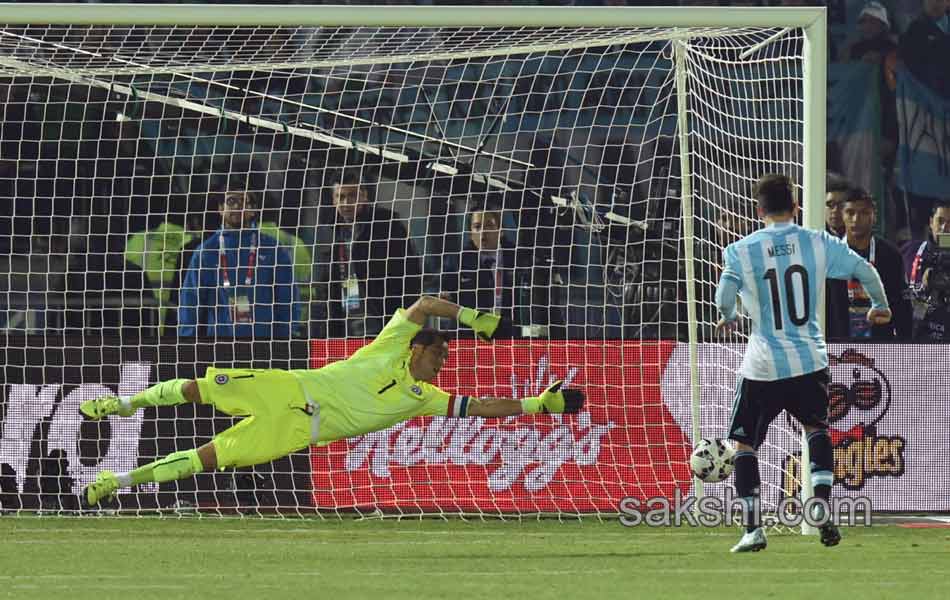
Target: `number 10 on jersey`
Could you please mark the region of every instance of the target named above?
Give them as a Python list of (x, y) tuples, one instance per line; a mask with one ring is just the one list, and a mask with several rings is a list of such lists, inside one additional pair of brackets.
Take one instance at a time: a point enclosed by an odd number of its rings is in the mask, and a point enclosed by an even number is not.
[[(801, 326), (807, 323), (810, 310), (808, 273), (801, 264), (793, 264), (786, 269), (782, 278), (784, 285), (787, 311), (790, 322), (796, 326)], [(771, 268), (766, 271), (764, 278), (769, 283), (774, 325), (776, 330), (782, 330), (784, 323), (782, 312), (778, 275), (775, 268)], [(796, 302), (796, 297), (800, 297), (802, 302)], [(799, 313), (799, 304), (803, 310)], [(800, 289), (796, 289), (796, 284)]]

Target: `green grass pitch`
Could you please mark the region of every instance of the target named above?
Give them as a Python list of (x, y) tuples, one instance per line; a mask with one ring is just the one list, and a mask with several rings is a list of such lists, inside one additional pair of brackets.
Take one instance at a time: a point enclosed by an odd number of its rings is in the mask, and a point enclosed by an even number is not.
[(739, 537), (738, 529), (626, 529), (615, 522), (575, 521), (476, 522), (455, 520), (341, 521), (229, 519), (79, 518), (0, 517), (0, 598), (69, 600), (207, 598), (238, 599), (452, 599), (469, 598), (514, 599), (633, 598), (657, 599), (832, 598), (839, 600), (868, 600), (876, 598), (950, 598), (950, 529), (906, 529), (890, 525), (846, 528), (841, 546), (822, 548), (815, 536), (772, 535), (768, 549), (757, 554), (731, 555), (727, 550)]

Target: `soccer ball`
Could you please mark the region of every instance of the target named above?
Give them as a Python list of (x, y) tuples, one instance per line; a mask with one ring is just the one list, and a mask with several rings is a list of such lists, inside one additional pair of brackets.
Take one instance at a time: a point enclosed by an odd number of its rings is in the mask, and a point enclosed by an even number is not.
[(693, 474), (701, 480), (707, 483), (714, 483), (723, 481), (732, 473), (734, 466), (735, 449), (722, 439), (714, 438), (705, 438), (700, 440), (694, 449), (690, 457), (690, 467)]

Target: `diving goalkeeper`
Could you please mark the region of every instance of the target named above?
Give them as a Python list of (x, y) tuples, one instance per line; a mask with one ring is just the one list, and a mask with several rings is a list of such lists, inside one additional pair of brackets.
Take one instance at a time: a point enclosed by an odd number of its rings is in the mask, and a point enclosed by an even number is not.
[(100, 472), (83, 493), (90, 507), (115, 494), (118, 489), (150, 482), (165, 482), (186, 478), (203, 471), (243, 467), (269, 462), (305, 448), (384, 429), (405, 420), (421, 415), (501, 417), (538, 413), (575, 413), (584, 405), (584, 395), (580, 390), (561, 389), (562, 381), (555, 382), (536, 397), (519, 398), (454, 396), (429, 383), (435, 379), (450, 353), (446, 334), (423, 326), (429, 316), (456, 319), (486, 341), (493, 337), (501, 320), (498, 315), (464, 308), (438, 297), (421, 297), (409, 309), (399, 309), (376, 339), (347, 358), (315, 370), (239, 369), (208, 368), (204, 378), (195, 380), (179, 379), (161, 382), (131, 397), (104, 396), (81, 403), (80, 411), (94, 421), (113, 414), (129, 417), (137, 409), (152, 406), (167, 406), (188, 403), (209, 404), (225, 414), (246, 417), (196, 450), (179, 451), (127, 473)]

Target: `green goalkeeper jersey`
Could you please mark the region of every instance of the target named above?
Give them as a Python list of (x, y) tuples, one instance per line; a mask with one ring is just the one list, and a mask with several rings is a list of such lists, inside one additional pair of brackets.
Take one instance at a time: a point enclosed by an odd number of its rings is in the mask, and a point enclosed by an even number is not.
[(313, 400), (320, 405), (319, 441), (321, 445), (337, 440), (384, 429), (415, 416), (428, 415), (462, 416), (468, 401), (467, 397), (454, 397), (428, 382), (416, 380), (409, 371), (410, 341), (422, 327), (407, 319), (405, 311), (400, 308), (376, 338), (347, 359), (333, 363), (316, 370), (293, 370)]

